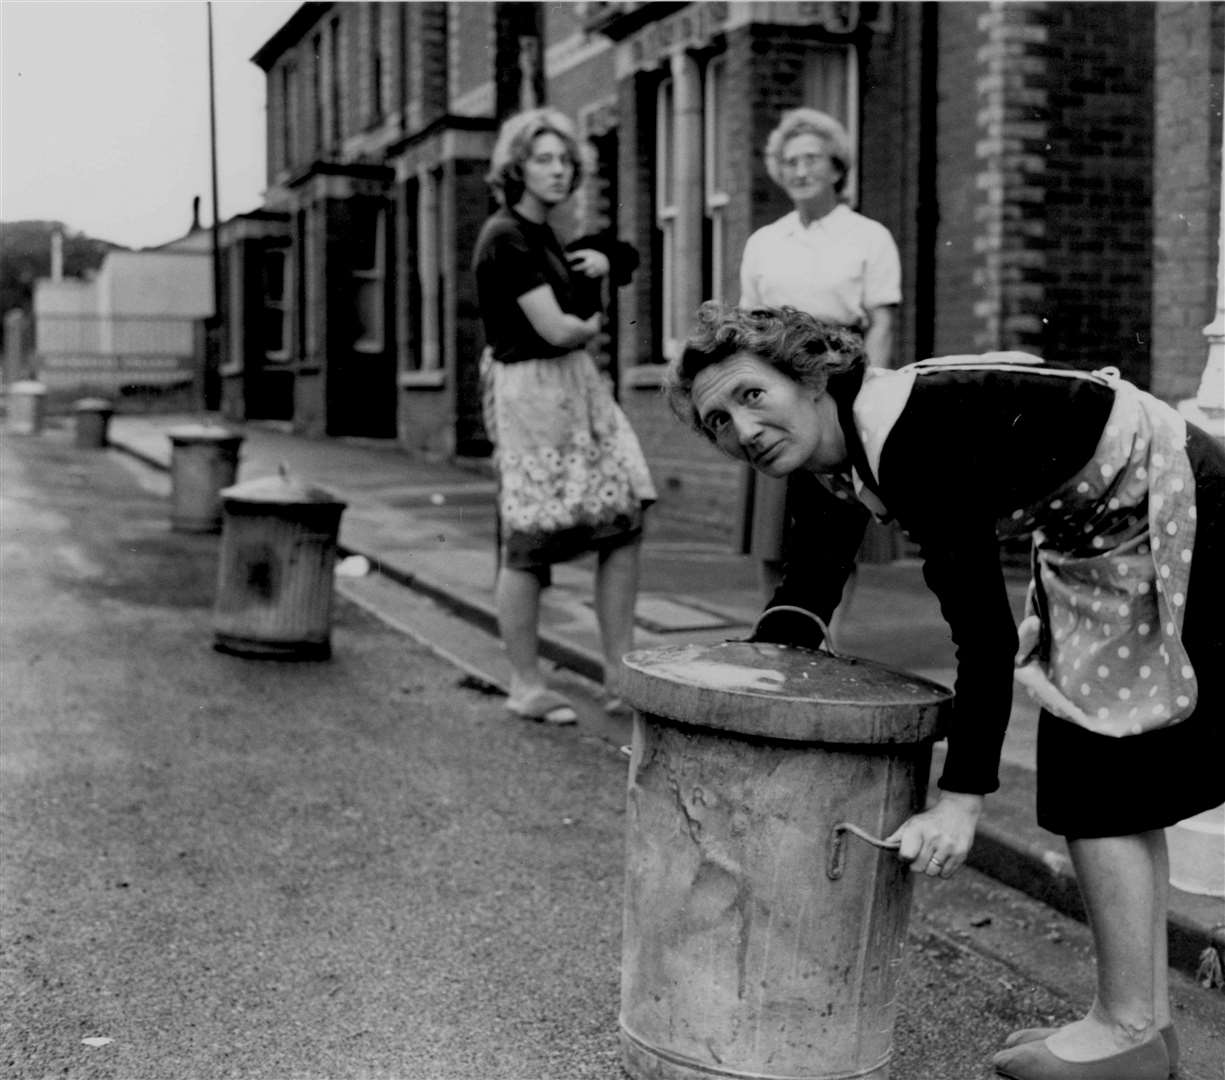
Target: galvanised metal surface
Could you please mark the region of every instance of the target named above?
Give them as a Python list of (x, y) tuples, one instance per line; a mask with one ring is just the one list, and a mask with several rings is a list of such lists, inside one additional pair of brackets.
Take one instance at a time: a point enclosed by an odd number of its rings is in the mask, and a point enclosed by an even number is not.
[(894, 855), (845, 836), (846, 831), (886, 836), (921, 806), (928, 780), (932, 739), (950, 693), (938, 686), (871, 663), (768, 644), (729, 642), (718, 645), (672, 647), (630, 654), (622, 693), (637, 708), (627, 795), (627, 855), (620, 1021), (624, 1066), (636, 1080), (697, 1080), (700, 1076), (805, 1080), (888, 1077), (899, 975), (913, 887), (907, 868)]

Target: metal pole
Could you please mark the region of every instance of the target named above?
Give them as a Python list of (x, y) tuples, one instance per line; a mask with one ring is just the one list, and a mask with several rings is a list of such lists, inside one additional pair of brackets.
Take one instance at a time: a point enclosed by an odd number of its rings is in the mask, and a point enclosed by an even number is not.
[(213, 33), (212, 1), (206, 0), (208, 55), (208, 72), (212, 214), (212, 267), (214, 310), (211, 326), (213, 331), (211, 343), (206, 343), (203, 393), (205, 410), (214, 410), (220, 406), (219, 371), (215, 370), (219, 362), (220, 335), (223, 324), (223, 292), (219, 229), (219, 211)]

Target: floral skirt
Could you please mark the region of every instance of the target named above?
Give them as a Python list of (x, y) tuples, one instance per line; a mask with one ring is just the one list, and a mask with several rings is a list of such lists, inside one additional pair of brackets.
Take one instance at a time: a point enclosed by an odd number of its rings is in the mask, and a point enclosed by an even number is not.
[(494, 445), (494, 459), (499, 481), (498, 506), (503, 565), (532, 572), (548, 581), (548, 566), (592, 551), (605, 550), (636, 541), (641, 535), (644, 509), (656, 500), (656, 493), (636, 435), (588, 353), (579, 350), (559, 358), (498, 364), (486, 350), (481, 363), (485, 428)]

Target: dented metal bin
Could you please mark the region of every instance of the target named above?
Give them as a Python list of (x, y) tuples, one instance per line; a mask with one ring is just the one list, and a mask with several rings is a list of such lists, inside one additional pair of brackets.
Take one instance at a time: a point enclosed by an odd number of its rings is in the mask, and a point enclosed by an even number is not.
[(245, 437), (224, 427), (207, 424), (192, 424), (172, 429), (167, 433), (171, 444), (171, 526), (175, 531), (193, 533), (215, 533), (221, 529), (222, 518), (221, 490), (235, 483), (239, 464), (239, 451)]
[(625, 1070), (636, 1080), (769, 1077), (781, 1080), (889, 1077), (897, 984), (912, 892), (908, 867), (860, 837), (886, 837), (924, 803), (931, 752), (952, 694), (942, 686), (865, 661), (765, 643), (727, 642), (634, 652), (625, 657), (623, 694), (636, 711), (627, 800), (627, 849), (620, 1028)]
[(13, 382), (6, 390), (7, 429), (14, 434), (29, 435), (37, 435), (41, 433), (45, 421), (47, 389), (44, 384), (36, 380), (28, 379)]
[(74, 401), (74, 443), (78, 448), (93, 449), (104, 449), (108, 444), (108, 426), (115, 409), (112, 402), (103, 398), (90, 397)]
[(331, 656), (330, 634), (335, 556), (341, 515), (346, 504), (322, 489), (281, 477), (265, 477), (222, 490), (223, 522), (214, 617), (216, 650), (253, 658), (320, 661)]

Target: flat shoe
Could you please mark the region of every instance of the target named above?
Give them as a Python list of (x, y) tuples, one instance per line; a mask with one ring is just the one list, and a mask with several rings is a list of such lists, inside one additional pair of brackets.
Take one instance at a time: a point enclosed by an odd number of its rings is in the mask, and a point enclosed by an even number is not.
[[(1004, 1047), (1008, 1049), (1031, 1042), (1044, 1040), (1058, 1031), (1057, 1027), (1037, 1027), (1022, 1029), (1012, 1033), (1005, 1039)], [(1180, 1054), (1180, 1046), (1175, 1028), (1171, 1024), (1158, 1029), (1165, 1043), (1170, 1065), (1168, 1074), (1171, 1080), (1177, 1076)]]
[(1169, 1073), (1169, 1059), (1164, 1040), (1159, 1034), (1155, 1033), (1144, 1042), (1123, 1052), (1094, 1060), (1082, 1062), (1069, 1061), (1059, 1057), (1050, 1050), (1045, 1040), (1028, 1042), (1000, 1052), (993, 1060), (997, 1074), (1010, 1080), (1166, 1080)]
[(559, 726), (577, 723), (577, 714), (569, 701), (557, 692), (547, 688), (541, 688), (527, 694), (520, 698), (508, 697), (506, 703), (507, 710), (518, 717)]
[(602, 709), (610, 716), (628, 718), (632, 713), (632, 708), (623, 699), (618, 696), (609, 696), (603, 698), (601, 702)]

